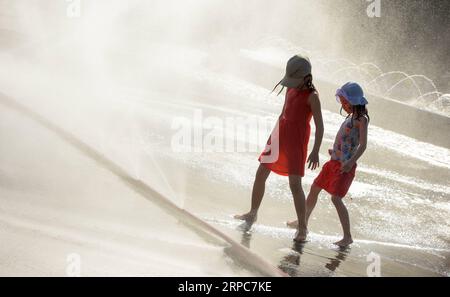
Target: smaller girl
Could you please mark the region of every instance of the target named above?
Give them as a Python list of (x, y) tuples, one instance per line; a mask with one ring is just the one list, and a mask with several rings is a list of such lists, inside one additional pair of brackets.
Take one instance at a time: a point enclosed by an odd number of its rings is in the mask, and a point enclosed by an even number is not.
[[(354, 178), (358, 160), (366, 150), (368, 125), (370, 120), (366, 106), (368, 103), (364, 96), (362, 88), (356, 83), (352, 82), (348, 82), (336, 91), (336, 99), (342, 105), (341, 107), (348, 115), (338, 131), (333, 147), (329, 152), (332, 158), (324, 166), (311, 187), (306, 203), (306, 222), (308, 223), (309, 218), (316, 204), (318, 196), (322, 189), (328, 192), (337, 211), (343, 230), (344, 235), (342, 240), (334, 243), (339, 246), (344, 247), (349, 245), (353, 242), (350, 230), (350, 222), (347, 209), (342, 200), (348, 192)], [(288, 226), (293, 227), (297, 225), (297, 221), (288, 222)]]

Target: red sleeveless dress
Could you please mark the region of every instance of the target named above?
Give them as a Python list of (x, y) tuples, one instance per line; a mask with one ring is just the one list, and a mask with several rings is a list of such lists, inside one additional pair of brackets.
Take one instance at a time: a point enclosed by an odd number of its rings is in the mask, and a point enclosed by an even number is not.
[(309, 95), (313, 92), (310, 90), (300, 90), (293, 88), (289, 88), (286, 95), (285, 104), (281, 115), (277, 123), (268, 140), (265, 148), (258, 159), (265, 167), (278, 174), (283, 176), (294, 175), (304, 176), (308, 144), (310, 136), (310, 121), (312, 116), (312, 112), (308, 102)]

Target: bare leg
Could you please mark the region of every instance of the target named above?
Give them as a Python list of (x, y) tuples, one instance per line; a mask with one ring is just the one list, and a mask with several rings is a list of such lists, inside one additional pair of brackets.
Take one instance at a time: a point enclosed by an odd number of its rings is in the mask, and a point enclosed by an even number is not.
[(317, 202), (318, 196), (322, 189), (319, 187), (313, 184), (311, 187), (310, 192), (308, 195), (308, 197), (306, 203), (306, 209), (307, 207), (306, 214), (306, 223), (308, 226), (309, 219), (312, 212), (315, 207)]
[[(322, 189), (317, 186), (313, 184), (308, 195), (306, 202), (306, 226), (308, 226), (309, 219), (312, 212), (317, 202), (318, 196)], [(298, 226), (298, 222), (299, 221), (295, 220), (293, 221), (289, 221), (287, 222), (287, 226), (291, 228), (297, 228)]]
[(253, 187), (252, 193), (251, 208), (249, 212), (241, 215), (234, 216), (236, 219), (243, 220), (251, 224), (255, 222), (257, 218), (257, 213), (262, 201), (264, 195), (265, 189), (265, 184), (268, 177), (271, 171), (263, 165), (261, 163), (257, 171), (254, 182)]
[(306, 222), (306, 209), (305, 196), (301, 184), (301, 177), (297, 175), (290, 175), (289, 178), (289, 183), (293, 198), (297, 215), (298, 222), (299, 222), (297, 231), (296, 235), (294, 239), (296, 241), (305, 241), (307, 233)]
[(337, 210), (338, 214), (343, 230), (344, 235), (343, 239), (339, 241), (334, 243), (335, 244), (339, 246), (344, 247), (349, 245), (353, 242), (352, 237), (350, 231), (350, 221), (348, 212), (346, 207), (343, 202), (341, 197), (333, 196), (332, 201)]

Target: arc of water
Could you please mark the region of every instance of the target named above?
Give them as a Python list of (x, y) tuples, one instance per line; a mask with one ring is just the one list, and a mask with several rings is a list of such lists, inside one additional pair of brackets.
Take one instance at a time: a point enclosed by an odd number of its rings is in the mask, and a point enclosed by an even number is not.
[(411, 80), (416, 87), (420, 95), (421, 98), (422, 96), (422, 91), (418, 85), (417, 84), (415, 78), (422, 78), (424, 79), (431, 84), (434, 89), (434, 91), (437, 91), (437, 89), (433, 81), (427, 77), (423, 75), (410, 75), (402, 79), (388, 89), (385, 93), (385, 95), (387, 95), (394, 89), (399, 85), (403, 83), (403, 82), (407, 80)]
[(360, 67), (369, 66), (374, 68), (379, 72), (380, 76), (383, 72), (376, 64), (370, 62), (367, 62), (360, 64)]
[(406, 73), (401, 71), (392, 71), (390, 72), (384, 73), (378, 76), (367, 84), (367, 86), (369, 86), (374, 83), (379, 79), (389, 75), (399, 74), (404, 76), (404, 78), (399, 81), (386, 91), (383, 95), (385, 96), (395, 87), (404, 81), (410, 79), (413, 84), (421, 96), (422, 94), (420, 88), (414, 79), (409, 77), (411, 76)]
[[(442, 94), (441, 92), (441, 96), (436, 100), (434, 102), (438, 104), (442, 104), (444, 108), (449, 108), (450, 106), (450, 94)], [(447, 101), (443, 101), (446, 99), (447, 99)], [(444, 105), (445, 103), (445, 107)]]
[[(371, 68), (375, 69), (378, 73), (378, 75), (384, 74), (383, 73), (383, 72), (380, 67), (379, 67), (375, 64), (370, 62), (367, 62), (360, 64), (360, 68)], [(377, 86), (375, 92), (377, 93), (381, 92), (381, 88), (377, 80), (376, 82), (375, 82)], [(375, 77), (371, 75), (371, 79), (373, 79)], [(368, 89), (371, 89), (370, 86), (367, 86)], [(364, 83), (367, 84), (367, 81)], [(369, 72), (369, 70), (366, 71)]]
[(399, 74), (405, 76), (403, 77), (407, 77), (409, 75), (404, 72), (398, 71), (393, 71), (389, 72), (383, 73), (379, 75), (372, 80), (368, 82), (368, 85), (370, 85), (372, 84), (381, 78), (382, 78), (389, 75)]
[(423, 94), (420, 96), (416, 98), (416, 100), (420, 100), (431, 95), (437, 95), (436, 101), (437, 100), (439, 100), (443, 94), (442, 92), (437, 91), (433, 91), (431, 92), (430, 92)]
[(447, 94), (440, 93), (442, 94), (439, 98), (439, 99), (443, 98), (447, 98), (450, 99), (450, 93), (445, 93)]
[[(358, 65), (348, 59), (342, 58), (331, 58), (312, 50), (308, 50), (293, 44), (288, 40), (277, 37), (270, 36), (261, 40), (262, 43), (269, 42), (273, 46), (275, 43), (284, 47), (291, 51), (301, 51), (306, 53), (314, 60), (314, 64), (319, 65), (318, 69), (320, 69), (326, 77), (333, 79), (337, 75), (343, 72), (347, 75), (351, 74), (354, 75), (356, 70), (360, 77), (364, 82), (365, 87), (383, 96), (389, 96), (395, 89), (406, 81), (410, 81), (413, 85), (418, 94), (416, 98), (417, 101), (422, 100), (423, 98), (435, 95), (437, 97), (432, 101), (449, 98), (450, 94), (443, 94), (437, 90), (435, 83), (431, 79), (424, 75), (410, 75), (402, 71), (392, 71), (384, 73), (380, 67), (371, 62), (362, 63)], [(391, 85), (387, 82), (380, 84), (379, 80), (382, 78), (394, 75), (401, 75), (402, 77)], [(421, 86), (417, 81), (418, 77), (424, 80), (434, 89), (431, 92), (423, 93)], [(327, 73), (331, 72), (331, 76)]]

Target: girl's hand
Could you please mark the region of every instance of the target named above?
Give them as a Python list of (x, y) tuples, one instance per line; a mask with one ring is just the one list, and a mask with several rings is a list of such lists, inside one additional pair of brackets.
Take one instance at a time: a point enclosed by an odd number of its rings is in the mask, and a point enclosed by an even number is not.
[(319, 156), (318, 152), (314, 151), (312, 151), (308, 158), (307, 163), (308, 161), (308, 169), (314, 170), (314, 169), (318, 168), (320, 164), (319, 163)]
[(343, 174), (341, 173), (346, 173), (350, 172), (353, 167), (355, 163), (355, 162), (350, 160), (346, 162), (341, 165), (341, 168), (340, 173)]

